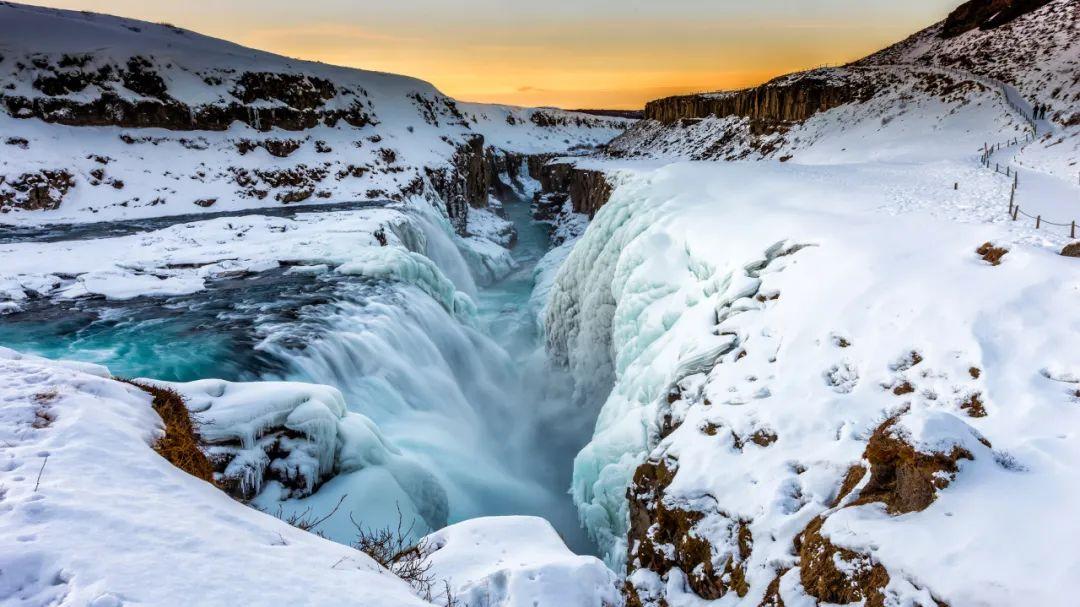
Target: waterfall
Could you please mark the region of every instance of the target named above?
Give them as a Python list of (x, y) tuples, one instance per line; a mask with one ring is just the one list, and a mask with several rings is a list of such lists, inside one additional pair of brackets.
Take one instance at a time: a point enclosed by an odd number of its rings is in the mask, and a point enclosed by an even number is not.
[[(311, 497), (279, 503), (272, 493), (260, 497), (256, 504), (272, 510), (281, 505), (285, 512), (328, 512), (345, 495), (341, 510), (321, 529), (329, 538), (347, 543), (355, 532), (348, 514), (370, 526), (395, 525), (399, 509), (406, 525), (417, 522), (415, 533), (425, 533), (449, 523), (479, 516), (506, 514), (535, 514), (551, 519), (573, 548), (586, 552), (593, 549), (580, 531), (568, 491), (573, 455), (587, 439), (594, 415), (570, 404), (569, 382), (549, 365), (535, 330), (535, 308), (529, 305), (533, 264), (543, 251), (517, 251), (518, 256), (530, 259), (512, 276), (490, 289), (477, 289), (447, 223), (434, 214), (418, 211), (417, 222), (423, 234), (425, 254), (462, 290), (471, 291), (477, 303), (476, 323), (459, 317), (416, 285), (370, 281), (341, 281), (331, 301), (303, 309), (298, 319), (260, 326), (260, 351), (283, 363), (284, 370), (272, 378), (334, 385), (344, 393), (349, 409), (373, 420), (395, 455), (388, 461), (370, 461), (340, 473)], [(546, 248), (546, 230), (533, 224), (524, 204), (518, 203), (519, 230), (539, 230), (542, 238), (523, 239)]]

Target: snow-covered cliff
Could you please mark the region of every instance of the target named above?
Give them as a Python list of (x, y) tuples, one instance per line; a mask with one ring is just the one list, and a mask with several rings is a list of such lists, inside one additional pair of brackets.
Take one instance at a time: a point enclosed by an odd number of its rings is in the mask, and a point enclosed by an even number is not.
[[(972, 29), (940, 39), (941, 26), (861, 63), (786, 76), (756, 89), (660, 101), (601, 157), (577, 162), (578, 169), (605, 172), (613, 190), (552, 281), (545, 319), (550, 353), (574, 374), (579, 397), (604, 400), (593, 438), (576, 458), (573, 494), (582, 519), (614, 567), (625, 569), (629, 605), (924, 605), (1070, 605), (1078, 591), (1071, 545), (1080, 535), (1071, 515), (1080, 494), (1080, 455), (1068, 440), (1080, 427), (1080, 362), (1074, 342), (1080, 331), (1080, 264), (1058, 252), (1076, 239), (1076, 124), (1072, 124), (1078, 52), (1074, 1), (1055, 1), (988, 30)], [(973, 56), (1008, 47), (1023, 36), (1030, 61), (1003, 71), (990, 53), (984, 61), (926, 61), (947, 49)], [(1050, 120), (1029, 122), (1030, 104), (1050, 103)], [(984, 165), (985, 144), (999, 144)]]
[(4, 222), (75, 222), (247, 209), (286, 204), (401, 199), (425, 195), (439, 200), (459, 231), (464, 231), (469, 207), (487, 206), (487, 158), (501, 151), (522, 153), (555, 152), (605, 143), (629, 121), (560, 111), (457, 103), (427, 83), (412, 78), (301, 61), (250, 49), (170, 26), (89, 13), (48, 9), (4, 2), (0, 4), (0, 203)]

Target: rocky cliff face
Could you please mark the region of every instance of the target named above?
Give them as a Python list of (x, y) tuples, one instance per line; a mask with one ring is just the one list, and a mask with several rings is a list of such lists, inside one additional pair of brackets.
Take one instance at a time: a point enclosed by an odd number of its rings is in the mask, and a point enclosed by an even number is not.
[(489, 191), (491, 187), (492, 168), (488, 161), (483, 136), (474, 136), (458, 148), (453, 157), (450, 167), (426, 168), (427, 176), (434, 190), (445, 203), (449, 218), (460, 235), (465, 233), (469, 207), (482, 208), (487, 207)]
[(543, 219), (552, 219), (562, 210), (565, 203), (570, 202), (572, 212), (586, 215), (591, 219), (608, 200), (613, 189), (602, 171), (580, 168), (571, 161), (565, 162), (549, 162), (539, 166), (538, 171), (541, 190), (536, 196), (534, 202), (538, 216)]
[[(225, 131), (234, 123), (242, 123), (263, 133), (271, 130), (302, 131), (319, 125), (334, 126), (341, 121), (358, 128), (375, 123), (366, 101), (367, 93), (362, 89), (339, 90), (327, 80), (303, 75), (265, 72), (243, 72), (229, 92), (231, 98), (216, 103), (190, 104), (173, 98), (152, 59), (138, 56), (129, 59), (126, 67), (118, 67), (111, 63), (95, 63), (92, 55), (63, 55), (58, 58), (41, 58), (29, 65), (17, 61), (12, 75), (31, 84), (38, 96), (0, 93), (0, 100), (8, 114), (20, 118), (36, 118), (46, 122), (70, 126), (111, 126), (127, 128), (159, 128), (177, 131)], [(339, 94), (355, 98), (347, 107), (328, 109), (325, 103)], [(221, 80), (215, 77), (205, 76), (208, 87)]]
[(649, 102), (645, 109), (645, 118), (668, 124), (681, 120), (703, 119), (710, 116), (719, 118), (734, 116), (750, 119), (753, 129), (761, 133), (780, 124), (804, 121), (813, 115), (845, 104), (865, 101), (873, 95), (874, 89), (869, 82), (854, 82), (831, 79), (821, 74), (811, 72), (780, 78), (758, 87), (732, 92), (703, 94), (671, 97)]

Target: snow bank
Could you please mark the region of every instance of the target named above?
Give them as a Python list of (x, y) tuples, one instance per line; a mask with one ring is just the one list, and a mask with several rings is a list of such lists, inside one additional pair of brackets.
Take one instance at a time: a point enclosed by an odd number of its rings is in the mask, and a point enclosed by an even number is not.
[(149, 395), (130, 385), (110, 380), (106, 369), (93, 365), (47, 361), (0, 348), (0, 593), (0, 602), (22, 605), (67, 604), (103, 607), (133, 603), (151, 605), (191, 604), (220, 605), (241, 602), (250, 605), (331, 603), (398, 606), (427, 604), (415, 596), (409, 586), (386, 572), (364, 554), (298, 530), (275, 518), (238, 503), (214, 487), (181, 472), (152, 451), (149, 444), (161, 431), (161, 421), (151, 408)]
[(424, 543), (433, 550), (431, 560), (433, 577), (447, 580), (455, 598), (467, 607), (612, 607), (623, 604), (617, 588), (618, 577), (596, 557), (573, 555), (549, 523), (541, 518), (515, 516), (508, 517), (472, 519), (443, 529), (425, 538)]

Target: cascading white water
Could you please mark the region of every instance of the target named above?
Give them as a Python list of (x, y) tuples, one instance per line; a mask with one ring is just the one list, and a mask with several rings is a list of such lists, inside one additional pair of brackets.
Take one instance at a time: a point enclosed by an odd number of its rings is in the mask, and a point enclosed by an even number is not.
[[(570, 382), (549, 365), (536, 331), (535, 310), (529, 305), (533, 266), (548, 245), (547, 231), (532, 220), (524, 203), (509, 204), (519, 231), (518, 270), (494, 286), (477, 291), (466, 264), (442, 222), (425, 216), (418, 219), (426, 239), (425, 253), (461, 289), (477, 292), (478, 313), (465, 319), (461, 311), (450, 310), (416, 285), (359, 280), (341, 285), (333, 302), (303, 310), (299, 321), (261, 327), (266, 338), (259, 349), (286, 363), (284, 378), (333, 385), (342, 390), (350, 409), (374, 421), (392, 456), (374, 456), (355, 469), (343, 470), (311, 497), (283, 502), (283, 512), (328, 512), (346, 495), (339, 511), (320, 529), (330, 538), (347, 543), (356, 533), (348, 514), (369, 526), (396, 524), (399, 509), (407, 525), (415, 519), (417, 533), (476, 516), (529, 513), (550, 519), (576, 551), (591, 551), (567, 493), (573, 456), (587, 439), (595, 413), (571, 404)], [(271, 510), (279, 505), (273, 493), (259, 497), (258, 504)]]

